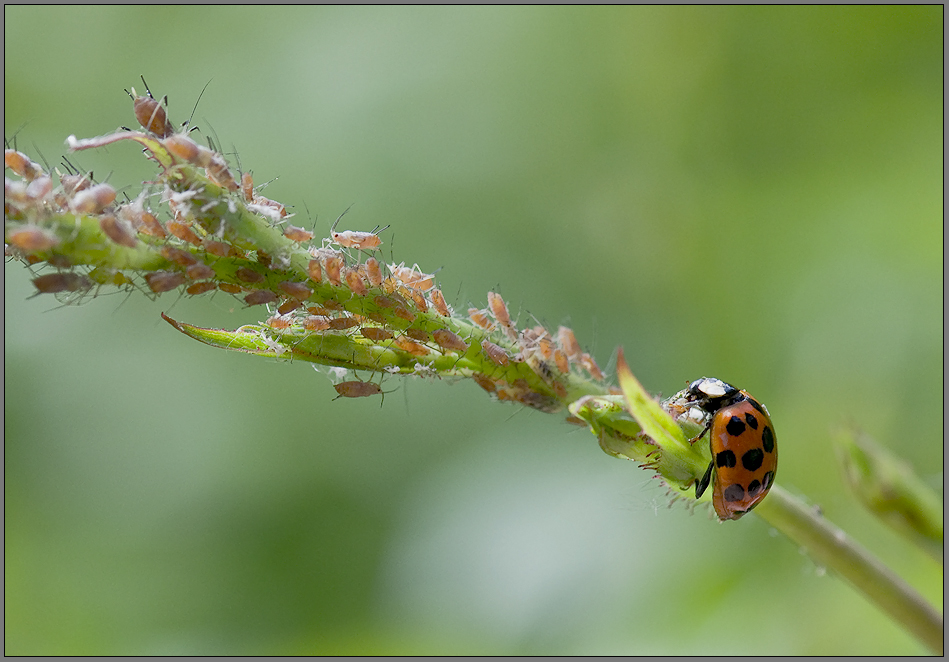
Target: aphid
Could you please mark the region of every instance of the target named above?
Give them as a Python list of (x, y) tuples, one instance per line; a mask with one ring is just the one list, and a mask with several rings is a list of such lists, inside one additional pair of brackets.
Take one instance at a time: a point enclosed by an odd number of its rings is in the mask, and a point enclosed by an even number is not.
[(21, 250), (28, 253), (47, 251), (60, 243), (58, 237), (50, 231), (34, 225), (26, 225), (7, 230), (6, 234), (6, 238), (9, 243)]
[(183, 267), (188, 267), (197, 263), (197, 258), (189, 252), (175, 247), (166, 245), (159, 248), (159, 253), (167, 260)]
[(140, 233), (159, 238), (165, 238), (167, 234), (164, 228), (155, 216), (141, 206), (141, 201), (137, 200), (131, 204), (121, 206), (118, 210), (118, 215), (123, 219), (130, 222)]
[(358, 320), (352, 317), (347, 316), (343, 317), (334, 318), (329, 321), (329, 329), (334, 330), (344, 330), (352, 328), (360, 324)]
[(188, 224), (177, 220), (169, 220), (166, 225), (168, 232), (182, 240), (197, 246), (202, 246), (202, 240), (191, 228)]
[(311, 315), (303, 319), (303, 328), (310, 331), (318, 331), (330, 329), (330, 318), (322, 315)]
[(43, 169), (37, 164), (31, 161), (27, 155), (13, 149), (5, 149), (5, 167), (9, 168), (18, 175), (29, 181), (44, 174)]
[(333, 386), (338, 394), (337, 399), (341, 397), (351, 398), (368, 397), (373, 395), (382, 394), (384, 400), (384, 394), (379, 385), (372, 382), (352, 381), (347, 381)]
[(244, 266), (241, 266), (236, 269), (235, 273), (235, 277), (244, 282), (251, 283), (256, 283), (264, 281), (265, 277), (257, 271)]
[(328, 256), (323, 263), (323, 267), (327, 277), (331, 284), (338, 287), (341, 286), (341, 270), (343, 265), (343, 261), (341, 257), (333, 256)]
[(470, 308), (468, 310), (469, 318), (479, 327), (487, 331), (492, 331), (496, 328), (496, 324), (490, 320), (484, 309)]
[(426, 292), (434, 287), (434, 274), (425, 274), (417, 269), (418, 265), (413, 265), (417, 268), (409, 268), (404, 266), (404, 264), (398, 265), (390, 265), (390, 269), (396, 278), (402, 282), (407, 287), (417, 291)]
[(374, 297), (374, 302), (381, 308), (388, 309), (393, 308), (399, 303), (392, 298), (388, 296), (382, 295), (378, 295)]
[(322, 283), (322, 269), (319, 260), (315, 259), (310, 259), (307, 268), (309, 277), (313, 282), (318, 284)]
[(149, 287), (154, 293), (158, 294), (175, 289), (186, 282), (185, 276), (181, 273), (166, 271), (156, 271), (145, 275), (146, 281)]
[(399, 336), (394, 339), (393, 344), (400, 349), (414, 356), (420, 357), (428, 355), (430, 352), (428, 348), (409, 339), (404, 336)]
[(408, 309), (401, 305), (396, 305), (393, 309), (393, 314), (402, 319), (410, 322), (414, 322), (417, 316), (408, 310)]
[(186, 289), (187, 294), (192, 295), (198, 295), (216, 289), (217, 285), (212, 281), (205, 281), (194, 283), (187, 288)]
[(481, 388), (490, 393), (495, 393), (497, 390), (497, 385), (498, 384), (482, 373), (478, 372), (474, 372), (471, 376), (472, 378)]
[(310, 297), (314, 293), (311, 289), (302, 283), (290, 281), (283, 281), (278, 284), (279, 289), (292, 298), (302, 301)]
[(278, 330), (285, 330), (291, 327), (292, 323), (292, 319), (280, 315), (276, 316), (273, 316), (267, 319), (265, 323), (272, 328)]
[(446, 329), (438, 329), (433, 332), (432, 336), (434, 340), (442, 349), (454, 351), (461, 353), (466, 352), (469, 346), (458, 335), (451, 331)]
[(383, 280), (380, 262), (374, 257), (369, 257), (365, 262), (366, 271), (369, 282), (372, 287), (380, 287)]
[(112, 214), (104, 214), (99, 219), (99, 225), (102, 230), (113, 242), (130, 248), (134, 248), (138, 242), (134, 232), (131, 227), (126, 221), (122, 221)]
[(208, 178), (214, 183), (221, 187), (232, 191), (236, 191), (240, 188), (229, 169), (225, 159), (221, 154), (212, 151), (210, 161), (205, 168)]
[(57, 272), (59, 273), (46, 274), (33, 279), (32, 281), (39, 293), (49, 293), (72, 292), (84, 291), (89, 289), (93, 286), (93, 282), (87, 276), (70, 272)]
[(429, 293), (433, 305), (436, 311), (442, 316), (447, 317), (451, 317), (451, 312), (446, 302), (442, 293), (438, 288), (434, 288)]
[(106, 183), (102, 183), (79, 192), (74, 196), (71, 203), (71, 207), (74, 213), (81, 214), (95, 214), (99, 213), (114, 201), (116, 197), (116, 191), (112, 186)]
[(591, 355), (587, 353), (581, 353), (579, 361), (581, 366), (597, 381), (602, 381), (606, 378)]
[(696, 483), (696, 498), (701, 497), (711, 481), (713, 485), (712, 503), (720, 520), (739, 519), (764, 499), (774, 482), (777, 462), (776, 439), (772, 422), (766, 408), (746, 392), (715, 378), (702, 378), (691, 383), (680, 402), (698, 410), (705, 422), (705, 429), (693, 442), (709, 431), (712, 460), (703, 478)]
[(558, 340), (561, 348), (569, 360), (578, 360), (582, 352), (580, 347), (573, 332), (570, 328), (561, 325), (558, 330)]
[(367, 293), (367, 288), (364, 280), (361, 274), (357, 271), (353, 269), (347, 269), (345, 272), (345, 279), (348, 286), (351, 291), (358, 296), (365, 296)]
[(275, 221), (288, 216), (285, 205), (278, 202), (259, 195), (255, 195), (254, 200), (254, 210), (261, 214), (270, 218)]
[(511, 327), (511, 322), (506, 305), (502, 297), (496, 293), (489, 291), (487, 294), (488, 303), (494, 317), (503, 327)]
[(314, 233), (292, 225), (289, 225), (284, 228), (283, 234), (288, 238), (294, 241), (299, 242), (309, 241), (313, 239)]
[(73, 174), (60, 174), (60, 183), (64, 191), (68, 195), (72, 195), (80, 191), (88, 189), (93, 183), (91, 178), (92, 174), (91, 172), (85, 175)]
[(294, 298), (290, 298), (283, 302), (277, 309), (278, 315), (285, 315), (302, 306), (302, 302)]
[(277, 299), (277, 295), (273, 292), (269, 290), (253, 290), (244, 297), (245, 302), (249, 306), (274, 303)]
[(373, 250), (377, 248), (381, 245), (381, 241), (378, 236), (379, 232), (383, 231), (389, 227), (388, 225), (380, 230), (378, 226), (371, 232), (364, 232), (352, 231), (336, 232), (336, 228), (340, 220), (345, 213), (344, 211), (334, 223), (331, 229), (331, 236), (333, 241), (339, 245), (346, 248), (354, 248), (358, 250)]
[(243, 290), (239, 285), (231, 283), (224, 282), (220, 282), (218, 285), (218, 289), (227, 293), (237, 295), (235, 294), (240, 294)]
[(404, 331), (405, 335), (406, 335), (414, 340), (421, 342), (429, 342), (431, 339), (431, 334), (423, 329), (411, 328)]
[(223, 258), (228, 257), (235, 256), (236, 251), (233, 246), (225, 242), (218, 241), (205, 237), (202, 243), (205, 250), (212, 255)]
[(35, 203), (40, 203), (44, 202), (52, 191), (52, 179), (47, 175), (44, 174), (37, 177), (30, 182), (26, 189), (26, 196)]
[(322, 304), (325, 309), (332, 311), (340, 311), (344, 310), (343, 306), (339, 302), (334, 299), (325, 299)]
[(245, 202), (252, 203), (254, 198), (253, 189), (253, 176), (248, 172), (244, 172), (241, 177), (241, 189)]
[(202, 280), (212, 278), (216, 275), (214, 271), (210, 266), (200, 262), (197, 263), (186, 268), (186, 276), (191, 280)]
[(386, 329), (379, 327), (362, 327), (360, 330), (361, 335), (374, 342), (378, 342), (391, 339), (393, 337), (393, 333)]
[(240, 188), (230, 172), (223, 156), (198, 144), (183, 134), (174, 134), (166, 137), (162, 143), (166, 149), (176, 157), (193, 165), (205, 168), (208, 177), (214, 183), (223, 188), (234, 191)]
[(485, 355), (493, 362), (500, 366), (506, 366), (510, 364), (510, 356), (507, 351), (496, 344), (484, 339), (481, 344), (481, 345)]
[(367, 319), (377, 324), (384, 325), (388, 322), (385, 315), (379, 312), (367, 312), (365, 315)]
[(560, 348), (554, 350), (553, 355), (554, 361), (558, 369), (561, 373), (568, 374), (570, 371), (570, 366), (568, 358)]
[(174, 134), (166, 137), (162, 144), (170, 152), (179, 159), (200, 167), (206, 167), (210, 164), (213, 152), (195, 142), (183, 134)]
[(428, 304), (423, 293), (415, 290), (409, 290), (408, 293), (418, 311), (425, 314), (428, 310)]
[[(167, 117), (166, 111), (159, 102), (155, 100), (142, 76), (142, 80), (148, 96), (138, 96), (133, 88), (126, 91), (133, 100), (133, 107), (136, 118), (142, 127), (161, 138), (166, 138), (174, 133), (174, 129)], [(167, 96), (162, 99), (167, 103)]]

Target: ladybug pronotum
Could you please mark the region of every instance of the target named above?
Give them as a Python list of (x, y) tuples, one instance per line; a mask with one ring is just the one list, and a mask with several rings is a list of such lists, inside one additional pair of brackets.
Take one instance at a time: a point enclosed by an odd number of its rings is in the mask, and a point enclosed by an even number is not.
[(691, 383), (685, 392), (684, 403), (691, 408), (697, 408), (706, 426), (696, 440), (708, 432), (710, 436), (711, 462), (702, 479), (696, 483), (696, 498), (700, 497), (712, 482), (712, 503), (720, 520), (739, 519), (764, 499), (774, 482), (777, 464), (777, 448), (773, 424), (767, 409), (748, 393), (718, 379), (702, 378)]

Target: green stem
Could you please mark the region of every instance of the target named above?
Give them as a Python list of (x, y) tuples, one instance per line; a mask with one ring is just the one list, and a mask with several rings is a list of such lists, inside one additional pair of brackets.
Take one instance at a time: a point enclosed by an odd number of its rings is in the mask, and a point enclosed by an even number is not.
[(789, 538), (807, 550), (808, 554), (820, 565), (831, 568), (865, 595), (894, 620), (910, 632), (936, 654), (943, 655), (943, 616), (926, 601), (922, 596), (844, 532), (826, 520), (813, 508), (776, 485), (771, 490), (767, 498), (758, 505), (754, 512)]

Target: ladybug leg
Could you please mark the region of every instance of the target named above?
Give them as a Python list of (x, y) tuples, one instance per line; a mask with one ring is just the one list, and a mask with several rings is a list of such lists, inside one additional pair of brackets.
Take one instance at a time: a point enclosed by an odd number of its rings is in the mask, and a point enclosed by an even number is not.
[(708, 487), (711, 481), (712, 472), (714, 464), (714, 460), (710, 462), (710, 463), (702, 479), (696, 482), (695, 491), (695, 498), (699, 499)]
[(710, 429), (712, 421), (710, 419), (705, 425), (702, 431), (698, 435), (693, 438), (689, 440), (690, 445), (693, 445), (703, 437)]

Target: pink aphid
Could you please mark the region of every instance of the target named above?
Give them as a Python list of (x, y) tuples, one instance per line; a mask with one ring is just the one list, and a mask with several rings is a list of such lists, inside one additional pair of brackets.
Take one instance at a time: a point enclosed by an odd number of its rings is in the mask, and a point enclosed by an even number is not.
[(506, 366), (510, 364), (510, 356), (507, 351), (496, 344), (486, 340), (483, 340), (481, 344), (485, 355), (493, 362), (500, 366)]
[(205, 281), (201, 282), (198, 282), (191, 285), (186, 289), (187, 294), (192, 295), (199, 295), (216, 289), (217, 285), (212, 281)]
[(341, 276), (341, 270), (343, 265), (343, 261), (341, 257), (331, 256), (326, 258), (325, 259), (323, 265), (324, 270), (328, 279), (332, 285), (339, 287), (342, 283)]
[(365, 263), (366, 271), (369, 282), (372, 287), (380, 287), (383, 280), (380, 262), (374, 257), (369, 257)]
[(404, 267), (404, 263), (399, 265), (390, 265), (390, 269), (396, 278), (402, 282), (408, 288), (422, 292), (426, 292), (434, 287), (434, 274), (425, 274), (417, 269), (418, 265), (413, 268)]
[(311, 315), (303, 318), (303, 328), (309, 331), (320, 331), (330, 329), (330, 318), (322, 315)]
[(300, 242), (309, 241), (313, 239), (314, 235), (313, 233), (304, 229), (289, 224), (283, 231), (284, 236), (285, 236), (293, 241)]
[(27, 225), (20, 227), (11, 229), (7, 231), (7, 241), (19, 249), (28, 253), (47, 251), (60, 243), (58, 237), (50, 231), (44, 229), (34, 225)]
[(315, 259), (311, 259), (308, 263), (308, 274), (310, 278), (314, 283), (318, 284), (322, 283), (322, 269), (319, 260)]
[(273, 292), (268, 290), (254, 290), (247, 294), (244, 298), (247, 305), (250, 306), (274, 303), (277, 299), (277, 295)]
[(78, 193), (74, 197), (71, 204), (73, 212), (79, 214), (95, 214), (99, 213), (114, 201), (116, 197), (116, 191), (112, 186), (106, 183), (101, 183)]
[(117, 244), (131, 248), (134, 248), (138, 242), (135, 233), (130, 224), (126, 221), (122, 221), (112, 214), (105, 214), (99, 218), (100, 227), (104, 234)]
[(384, 395), (381, 386), (372, 382), (352, 381), (347, 381), (333, 386), (338, 394), (337, 399), (341, 397), (352, 398), (368, 397), (375, 395)]
[(145, 275), (146, 281), (149, 287), (154, 293), (158, 294), (175, 289), (186, 282), (186, 277), (180, 273), (165, 271), (156, 271)]
[(571, 361), (578, 360), (582, 352), (579, 344), (577, 341), (573, 331), (569, 328), (561, 325), (558, 330), (558, 340), (561, 348), (566, 355)]
[(290, 281), (283, 281), (278, 284), (278, 286), (284, 293), (293, 298), (302, 301), (307, 299), (314, 293), (311, 289), (302, 283)]
[(347, 269), (345, 272), (345, 280), (351, 291), (358, 296), (363, 296), (367, 294), (367, 289), (365, 281), (360, 273), (353, 269)]
[(18, 151), (11, 149), (5, 149), (5, 167), (9, 168), (28, 181), (32, 181), (35, 178), (43, 175), (44, 171), (40, 166), (33, 162), (24, 154)]
[(438, 288), (434, 288), (429, 293), (433, 305), (436, 311), (442, 316), (447, 317), (451, 317), (451, 312), (446, 302), (442, 293)]
[(391, 339), (393, 337), (393, 333), (386, 329), (378, 327), (362, 327), (360, 330), (361, 335), (374, 342), (378, 342)]
[(468, 345), (455, 333), (446, 329), (439, 329), (433, 332), (432, 336), (435, 342), (443, 349), (463, 353), (467, 351)]
[(76, 292), (90, 289), (93, 285), (92, 280), (84, 275), (68, 272), (61, 272), (57, 273), (47, 274), (35, 278), (32, 282), (40, 293)]
[(194, 281), (208, 279), (215, 276), (214, 270), (209, 266), (198, 261), (197, 263), (186, 268), (186, 274), (189, 279)]
[(333, 241), (339, 245), (346, 248), (353, 248), (359, 250), (376, 250), (382, 243), (377, 234), (387, 229), (388, 225), (381, 229), (377, 226), (373, 231), (369, 232), (350, 231), (336, 232), (336, 228), (343, 215), (342, 213), (334, 223), (331, 229), (331, 236)]
[[(159, 101), (155, 100), (143, 78), (141, 78), (146, 88), (147, 96), (138, 96), (133, 87), (130, 92), (125, 90), (133, 100), (134, 113), (142, 127), (161, 138), (165, 138), (173, 134), (174, 129), (168, 118), (165, 110)], [(167, 97), (163, 97), (163, 101), (167, 104)]]

